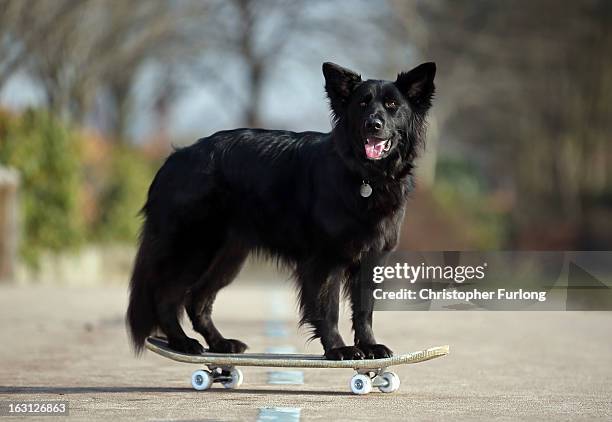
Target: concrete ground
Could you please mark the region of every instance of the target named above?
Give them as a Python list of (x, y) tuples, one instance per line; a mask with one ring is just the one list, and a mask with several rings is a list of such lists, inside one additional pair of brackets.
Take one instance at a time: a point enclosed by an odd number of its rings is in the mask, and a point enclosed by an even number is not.
[[(245, 382), (239, 390), (225, 390), (219, 387), (203, 392), (192, 391), (189, 381), (194, 366), (170, 361), (148, 352), (138, 359), (129, 350), (123, 320), (127, 297), (124, 287), (70, 288), (66, 287), (0, 286), (0, 402), (49, 399), (69, 401), (71, 420), (210, 420), (232, 421), (317, 420), (351, 421), (368, 420), (580, 420), (612, 420), (612, 313), (583, 312), (378, 312), (375, 316), (375, 330), (379, 339), (397, 352), (411, 351), (437, 345), (451, 344), (450, 356), (419, 364), (395, 367), (403, 385), (396, 394), (373, 393), (367, 396), (354, 396), (347, 389), (352, 370), (304, 369), (304, 385), (270, 385), (266, 368), (243, 368)], [(298, 352), (321, 353), (319, 343), (305, 344), (306, 334), (296, 329), (296, 316), (289, 284), (270, 284), (266, 286), (238, 281), (220, 294), (215, 310), (217, 324), (227, 336), (242, 339), (250, 345), (251, 351), (262, 351), (271, 346), (294, 346)], [(270, 320), (284, 321), (287, 333), (270, 332)], [(277, 413), (278, 408), (290, 408), (288, 413)], [(342, 331), (350, 338), (346, 323)]]

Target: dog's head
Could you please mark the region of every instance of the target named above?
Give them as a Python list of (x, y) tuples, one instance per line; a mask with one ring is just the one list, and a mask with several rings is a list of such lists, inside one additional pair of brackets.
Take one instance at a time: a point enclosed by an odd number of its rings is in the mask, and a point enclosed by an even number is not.
[(383, 166), (385, 160), (394, 158), (413, 159), (416, 148), (424, 136), (425, 117), (430, 107), (434, 91), (434, 79), (436, 68), (435, 63), (424, 63), (407, 72), (400, 73), (395, 81), (369, 80), (363, 81), (357, 73), (332, 63), (323, 63), (323, 72), (325, 79), (325, 87), (330, 103), (336, 127), (343, 131), (341, 149), (350, 151), (353, 157), (366, 163), (380, 162)]

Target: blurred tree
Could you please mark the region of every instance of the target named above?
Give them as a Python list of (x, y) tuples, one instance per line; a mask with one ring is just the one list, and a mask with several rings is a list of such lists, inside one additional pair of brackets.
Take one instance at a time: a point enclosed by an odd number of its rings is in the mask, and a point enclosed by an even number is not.
[(515, 205), (512, 211), (514, 245), (523, 246), (593, 247), (603, 223), (594, 225), (590, 222), (593, 207), (608, 207), (612, 188), (612, 96), (612, 3), (604, 0), (587, 0), (564, 3), (562, 7), (555, 0), (538, 0), (520, 3), (457, 0), (407, 1), (391, 1), (392, 15), (399, 25), (389, 25), (391, 38), (408, 40), (416, 45), (421, 55), (434, 59), (439, 63), (437, 112), (442, 137), (454, 143), (458, 141), (469, 147), (467, 155), (486, 166), (490, 179), (498, 186), (511, 186), (514, 191)]
[(141, 224), (138, 214), (145, 201), (149, 185), (154, 174), (154, 165), (143, 156), (142, 152), (127, 146), (122, 146), (114, 149), (109, 159), (108, 167), (103, 174), (105, 178), (102, 191), (99, 195), (97, 204), (98, 214), (91, 227), (92, 236), (97, 240), (134, 243), (137, 239)]
[[(261, 101), (267, 77), (278, 64), (279, 58), (287, 55), (287, 48), (299, 33), (313, 23), (307, 17), (306, 10), (319, 2), (299, 2), (283, 0), (213, 0), (211, 6), (210, 21), (205, 23), (206, 44), (210, 54), (198, 58), (195, 64), (197, 68), (203, 69), (200, 74), (205, 75), (208, 80), (213, 81), (222, 91), (240, 103), (242, 124), (251, 127), (261, 127)], [(239, 63), (237, 68), (243, 69), (241, 84), (230, 78), (235, 78), (235, 73), (225, 74), (226, 66), (219, 66), (220, 58), (226, 58), (230, 61)]]
[(47, 106), (55, 112), (80, 123), (89, 123), (93, 117), (109, 136), (120, 142), (126, 138), (139, 80), (145, 73), (155, 75), (153, 92), (146, 93), (154, 113), (168, 110), (168, 104), (190, 78), (205, 82), (225, 100), (225, 108), (237, 107), (243, 124), (256, 127), (262, 124), (262, 98), (271, 75), (278, 76), (281, 62), (311, 66), (313, 56), (319, 64), (321, 46), (333, 45), (336, 51), (353, 52), (356, 62), (377, 63), (380, 49), (373, 47), (379, 31), (370, 22), (371, 16), (382, 9), (364, 0), (343, 1), (331, 4), (322, 0), (299, 2), (287, 0), (182, 0), (153, 0), (131, 4), (121, 0), (98, 1), (94, 0), (0, 0), (0, 86), (18, 72), (25, 72), (42, 88)]
[[(211, 0), (207, 22), (202, 23), (205, 36), (206, 53), (195, 59), (194, 66), (198, 74), (203, 75), (213, 88), (218, 89), (222, 98), (230, 97), (239, 107), (241, 124), (250, 127), (262, 127), (262, 100), (267, 84), (272, 76), (279, 77), (279, 67), (288, 63), (300, 66), (306, 65), (311, 69), (314, 61), (317, 67), (321, 65), (320, 54), (329, 45), (333, 45), (336, 53), (352, 51), (355, 56), (354, 62), (373, 63), (381, 52), (371, 47), (379, 32), (369, 21), (372, 14), (376, 14), (378, 8), (364, 0), (329, 2), (322, 0), (301, 1), (283, 0)], [(356, 42), (362, 32), (366, 32), (368, 36)], [(335, 57), (326, 57), (325, 60), (335, 60)]]
[(81, 176), (78, 142), (75, 134), (61, 124), (46, 111), (30, 111), (18, 118), (7, 115), (0, 115), (0, 163), (8, 165), (18, 170), (20, 174), (22, 191), (20, 195), (24, 231), (21, 243), (21, 253), (29, 264), (36, 265), (41, 250), (59, 251), (78, 246), (83, 239), (83, 223), (80, 211), (79, 195)]
[(56, 113), (81, 123), (91, 113), (95, 97), (103, 94), (108, 109), (113, 110), (106, 123), (106, 130), (112, 138), (120, 142), (126, 138), (126, 124), (130, 111), (130, 101), (135, 80), (145, 66), (161, 62), (167, 70), (183, 54), (193, 54), (198, 44), (192, 32), (200, 17), (206, 10), (206, 5), (199, 2), (176, 2), (169, 0), (154, 0), (132, 4), (117, 0), (101, 2), (93, 0), (65, 0), (49, 1), (27, 0), (0, 0), (0, 86), (18, 70), (24, 70), (42, 86), (47, 106)]
[(0, 0), (0, 89), (11, 76), (28, 61), (29, 53), (28, 46), (41, 41), (45, 34), (52, 31), (55, 24), (60, 21), (67, 14), (69, 15), (72, 8), (77, 2), (58, 0), (51, 8), (42, 2), (28, 1)]

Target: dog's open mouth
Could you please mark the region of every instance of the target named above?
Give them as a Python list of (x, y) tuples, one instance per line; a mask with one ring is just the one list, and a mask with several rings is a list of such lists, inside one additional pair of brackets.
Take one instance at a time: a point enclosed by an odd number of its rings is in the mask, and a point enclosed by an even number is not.
[(384, 153), (390, 149), (391, 143), (389, 139), (385, 139), (374, 137), (367, 137), (365, 143), (365, 152), (368, 159), (375, 160), (381, 159)]

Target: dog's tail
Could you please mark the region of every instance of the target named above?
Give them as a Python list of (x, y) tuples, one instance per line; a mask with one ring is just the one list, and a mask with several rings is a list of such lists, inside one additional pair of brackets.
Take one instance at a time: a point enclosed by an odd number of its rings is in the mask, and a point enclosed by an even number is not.
[(156, 284), (154, 279), (155, 275), (151, 271), (153, 264), (152, 257), (149, 252), (150, 246), (145, 228), (135, 262), (130, 284), (130, 293), (129, 304), (126, 317), (126, 323), (135, 352), (139, 354), (142, 352), (146, 338), (157, 328), (158, 324), (155, 308), (154, 295), (154, 291)]

